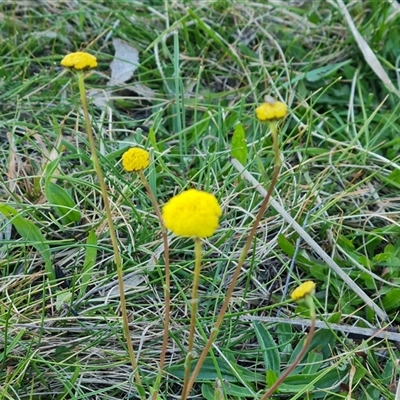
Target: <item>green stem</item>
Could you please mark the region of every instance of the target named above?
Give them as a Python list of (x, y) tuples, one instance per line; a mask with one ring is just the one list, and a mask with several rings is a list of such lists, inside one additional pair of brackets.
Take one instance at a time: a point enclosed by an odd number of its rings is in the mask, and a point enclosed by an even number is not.
[[(138, 391), (143, 392), (141, 381), (133, 348), (129, 327), (123, 279), (122, 261), (121, 259), (117, 240), (110, 206), (107, 191), (107, 189), (102, 171), (97, 154), (96, 145), (91, 126), (91, 122), (89, 117), (83, 71), (77, 71), (78, 83), (82, 107), (86, 124), (86, 130), (89, 142), (93, 165), (96, 172), (101, 190), (103, 200), (108, 223), (109, 231), (114, 253), (114, 260), (117, 272), (120, 296), (120, 301), (123, 323), (124, 334), (132, 367), (134, 372), (135, 380), (138, 387)], [(145, 400), (145, 396), (142, 393), (141, 398)]]
[(308, 295), (305, 299), (310, 309), (311, 326), (306, 340), (302, 349), (293, 362), (287, 369), (279, 378), (268, 390), (261, 398), (260, 400), (265, 400), (269, 398), (294, 369), (301, 361), (307, 350), (308, 349), (314, 335), (315, 329), (316, 320), (315, 307), (312, 296)]
[(188, 348), (188, 352), (186, 357), (185, 364), (184, 384), (182, 392), (182, 397), (187, 391), (187, 387), (189, 382), (191, 363), (193, 356), (194, 338), (198, 305), (199, 300), (198, 297), (198, 288), (200, 279), (201, 269), (201, 264), (202, 252), (201, 241), (199, 238), (195, 238), (195, 262), (194, 277), (192, 289), (191, 310), (191, 316), (189, 338)]
[(277, 129), (275, 122), (271, 122), (270, 126), (273, 142), (273, 147), (275, 155), (275, 164), (273, 174), (269, 188), (265, 197), (262, 202), (248, 237), (241, 253), (229, 287), (217, 318), (208, 340), (199, 358), (186, 389), (182, 394), (181, 400), (186, 400), (191, 390), (215, 338), (217, 337), (218, 333), (231, 299), (232, 294), (244, 263), (262, 217), (266, 209), (275, 186), (278, 179), (281, 164)]
[[(169, 246), (167, 232), (162, 216), (162, 214), (156, 198), (142, 170), (138, 174), (142, 183), (145, 188), (152, 203), (159, 221), (163, 239), (164, 249), (165, 275), (164, 291), (165, 301), (165, 310), (164, 329), (162, 349), (161, 351), (159, 367), (160, 373), (162, 373), (165, 363), (168, 342), (169, 334), (170, 310), (170, 271)], [(159, 389), (158, 383), (152, 396), (153, 400), (157, 399)]]

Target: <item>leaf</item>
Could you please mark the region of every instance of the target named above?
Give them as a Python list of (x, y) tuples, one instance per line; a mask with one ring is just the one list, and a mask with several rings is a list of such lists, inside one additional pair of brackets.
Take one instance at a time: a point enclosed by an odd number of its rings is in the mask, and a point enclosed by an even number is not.
[(383, 306), (386, 311), (390, 311), (396, 309), (400, 307), (400, 288), (393, 288), (385, 295), (382, 301)]
[(280, 371), (280, 359), (279, 352), (277, 346), (270, 333), (260, 321), (254, 321), (253, 324), (256, 335), (258, 340), (259, 350), (262, 354), (264, 359), (264, 367), (267, 371), (271, 370), (276, 374), (274, 375), (279, 375)]
[[(269, 387), (270, 387), (274, 385), (274, 384), (278, 379), (278, 377), (276, 373), (270, 369), (267, 372), (266, 380), (268, 388)], [(276, 392), (275, 390), (274, 393)]]
[(344, 66), (348, 64), (349, 64), (349, 60), (342, 62), (325, 66), (315, 69), (305, 73), (305, 79), (310, 82), (315, 82), (329, 76)]
[(290, 324), (282, 323), (278, 323), (276, 326), (276, 334), (279, 345), (279, 347), (281, 354), (281, 362), (286, 362), (289, 354), (291, 354), (293, 349), (292, 345), (296, 336), (293, 332), (292, 326)]
[[(324, 263), (319, 261), (320, 260), (312, 259), (303, 250), (303, 256), (300, 252), (296, 256), (296, 261), (297, 265), (313, 275), (313, 277), (319, 280), (325, 280), (327, 271), (327, 267)], [(278, 234), (278, 244), (284, 253), (289, 256), (293, 257), (295, 253), (295, 248), (287, 238), (282, 234)]]
[(234, 399), (243, 398), (247, 399), (251, 399), (255, 398), (254, 393), (245, 387), (236, 385), (232, 383), (227, 383), (223, 382), (223, 389), (222, 393), (218, 392), (215, 386), (216, 386), (214, 381), (212, 384), (204, 383), (201, 390), (202, 391), (202, 395), (205, 400), (214, 400), (219, 399), (217, 396), (224, 393)]
[(313, 399), (322, 398), (326, 398), (326, 389), (335, 387), (337, 392), (339, 390), (338, 383), (348, 375), (348, 366), (346, 365), (342, 368), (330, 368), (332, 369), (325, 368), (317, 373), (313, 374), (289, 375), (279, 387), (279, 393), (290, 393), (297, 394), (303, 390), (309, 393), (313, 391)]
[(120, 39), (116, 38), (113, 41), (113, 45), (115, 49), (115, 53), (114, 58), (110, 65), (111, 72), (111, 76), (110, 81), (106, 84), (109, 86), (120, 86), (132, 78), (133, 75), (139, 64), (139, 54), (138, 50), (126, 42)]
[(155, 151), (159, 151), (156, 138), (155, 131), (153, 126), (151, 126), (149, 130), (148, 137), (148, 139), (150, 142)]
[(231, 152), (231, 156), (236, 159), (242, 164), (245, 165), (248, 153), (244, 129), (242, 123), (237, 123), (234, 128), (234, 133), (232, 139)]
[(54, 183), (50, 179), (46, 179), (45, 188), (45, 194), (47, 199), (51, 204), (54, 208), (58, 216), (61, 217), (63, 223), (67, 224), (76, 222), (80, 221), (81, 217), (81, 213), (77, 208), (76, 204), (72, 198), (66, 190)]
[(282, 234), (279, 234), (278, 237), (278, 244), (282, 251), (286, 252), (284, 253), (292, 258), (295, 252), (295, 248), (291, 242)]
[(320, 353), (315, 351), (311, 351), (308, 355), (306, 364), (302, 372), (304, 374), (312, 374), (317, 373), (323, 362), (323, 355)]
[[(331, 350), (335, 348), (336, 339), (334, 333), (327, 329), (319, 329), (314, 335), (308, 350), (308, 353), (315, 349), (320, 352), (321, 352), (324, 358), (328, 358), (331, 354)], [(305, 338), (299, 341), (296, 347), (291, 355), (290, 359), (288, 363), (291, 364), (295, 359), (302, 349), (304, 344)], [(301, 370), (305, 367), (298, 366), (295, 370)]]
[[(237, 382), (238, 380), (235, 374), (232, 370), (232, 366), (236, 373), (240, 375), (243, 380), (247, 382), (264, 382), (263, 375), (259, 373), (250, 371), (246, 368), (230, 362), (231, 366), (224, 360), (220, 358), (216, 358), (217, 368), (219, 369), (219, 373), (217, 372), (214, 362), (211, 357), (207, 357), (202, 366), (199, 374), (195, 382), (214, 382), (216, 378), (219, 378), (219, 374), (220, 373), (223, 379), (229, 382)], [(179, 364), (168, 368), (167, 372), (178, 378), (184, 379), (184, 364)], [(193, 361), (191, 364), (192, 371), (197, 361)]]
[(26, 244), (33, 246), (41, 255), (45, 261), (45, 268), (48, 275), (51, 280), (55, 279), (55, 275), (52, 267), (50, 255), (50, 248), (46, 241), (45, 237), (41, 233), (39, 228), (30, 221), (22, 217), (17, 210), (10, 206), (4, 204), (0, 204), (0, 212), (7, 218), (8, 218), (15, 228), (20, 236), (28, 243)]
[(391, 180), (397, 184), (399, 184), (400, 186), (400, 170), (396, 169), (395, 169), (387, 176), (388, 180)]
[(334, 323), (339, 324), (341, 320), (342, 314), (341, 312), (333, 312), (327, 319), (327, 321), (330, 323)]
[(68, 291), (69, 292), (62, 292), (57, 294), (56, 299), (56, 310), (59, 311), (63, 308), (64, 305), (70, 303), (71, 301), (72, 293)]
[(89, 233), (86, 243), (86, 250), (84, 262), (82, 271), (81, 275), (80, 298), (86, 293), (87, 286), (90, 279), (92, 275), (91, 271), (95, 263), (97, 255), (97, 238), (95, 233), (92, 229)]

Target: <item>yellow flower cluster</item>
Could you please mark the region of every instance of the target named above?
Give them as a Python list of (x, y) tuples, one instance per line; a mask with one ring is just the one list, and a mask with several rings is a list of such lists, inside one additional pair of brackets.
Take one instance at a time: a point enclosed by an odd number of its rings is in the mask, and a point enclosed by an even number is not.
[(256, 113), (256, 117), (262, 122), (278, 120), (284, 118), (287, 114), (287, 106), (283, 102), (277, 101), (269, 96), (265, 97), (266, 102), (262, 103), (259, 107), (257, 107), (255, 111)]
[(139, 148), (131, 148), (124, 153), (123, 152), (122, 159), (122, 164), (124, 169), (128, 172), (136, 172), (144, 169), (148, 167), (149, 163), (149, 152), (143, 149)]
[(291, 296), (292, 300), (296, 300), (295, 301), (303, 299), (307, 296), (313, 294), (315, 290), (316, 284), (312, 281), (306, 281), (300, 285), (292, 292)]
[(88, 53), (84, 52), (75, 52), (67, 55), (61, 60), (61, 65), (66, 68), (70, 68), (76, 70), (86, 70), (96, 68), (98, 64), (96, 57)]
[(207, 237), (212, 235), (218, 227), (219, 221), (222, 211), (215, 196), (209, 193), (194, 189), (190, 189), (174, 197), (167, 202), (164, 207), (162, 213), (165, 224), (165, 226), (177, 235), (183, 237), (202, 238)]

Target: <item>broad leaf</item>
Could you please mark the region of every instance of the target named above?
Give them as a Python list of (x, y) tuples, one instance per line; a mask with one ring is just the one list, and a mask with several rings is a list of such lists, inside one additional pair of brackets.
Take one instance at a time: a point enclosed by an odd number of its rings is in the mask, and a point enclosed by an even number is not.
[(234, 133), (232, 138), (231, 151), (231, 156), (239, 161), (243, 165), (245, 165), (248, 153), (244, 129), (242, 123), (235, 124)]
[(80, 221), (81, 217), (81, 213), (77, 208), (76, 204), (72, 198), (66, 190), (54, 183), (49, 179), (47, 179), (45, 185), (45, 194), (48, 201), (54, 208), (57, 214), (62, 220), (64, 224), (74, 223)]
[(260, 351), (264, 359), (264, 365), (265, 371), (271, 370), (276, 374), (274, 375), (279, 375), (280, 371), (280, 359), (279, 352), (277, 346), (270, 333), (260, 321), (254, 321), (253, 324), (254, 328), (257, 338)]
[(22, 217), (17, 210), (12, 207), (8, 205), (0, 204), (0, 212), (7, 218), (8, 218), (15, 228), (20, 236), (25, 240), (27, 245), (31, 245), (38, 251), (45, 261), (45, 268), (48, 275), (52, 281), (55, 277), (54, 272), (51, 263), (50, 252), (50, 248), (45, 239), (39, 228), (30, 221)]

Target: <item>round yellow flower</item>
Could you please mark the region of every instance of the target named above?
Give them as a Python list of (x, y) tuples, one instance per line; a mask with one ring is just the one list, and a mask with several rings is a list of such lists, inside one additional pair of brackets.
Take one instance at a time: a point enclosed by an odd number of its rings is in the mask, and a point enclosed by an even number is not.
[(294, 301), (299, 300), (306, 298), (305, 297), (313, 294), (315, 290), (316, 284), (312, 281), (306, 281), (300, 285), (292, 292), (291, 297)]
[(257, 119), (258, 119), (262, 122), (271, 121), (280, 119), (284, 118), (287, 114), (287, 106), (283, 102), (277, 101), (273, 98), (269, 96), (265, 96), (265, 102), (260, 105), (255, 111)]
[(209, 193), (194, 189), (190, 189), (170, 199), (163, 208), (162, 214), (166, 227), (178, 236), (187, 237), (193, 237), (204, 238), (212, 235), (218, 227), (219, 221), (222, 211), (215, 196)]
[(67, 55), (61, 60), (61, 65), (66, 68), (70, 68), (76, 70), (84, 70), (96, 68), (98, 64), (96, 57), (88, 53), (84, 52), (75, 52)]
[(122, 164), (124, 169), (128, 172), (134, 172), (142, 170), (148, 167), (149, 163), (149, 152), (143, 149), (139, 148), (131, 148), (124, 153), (123, 152), (122, 159)]

